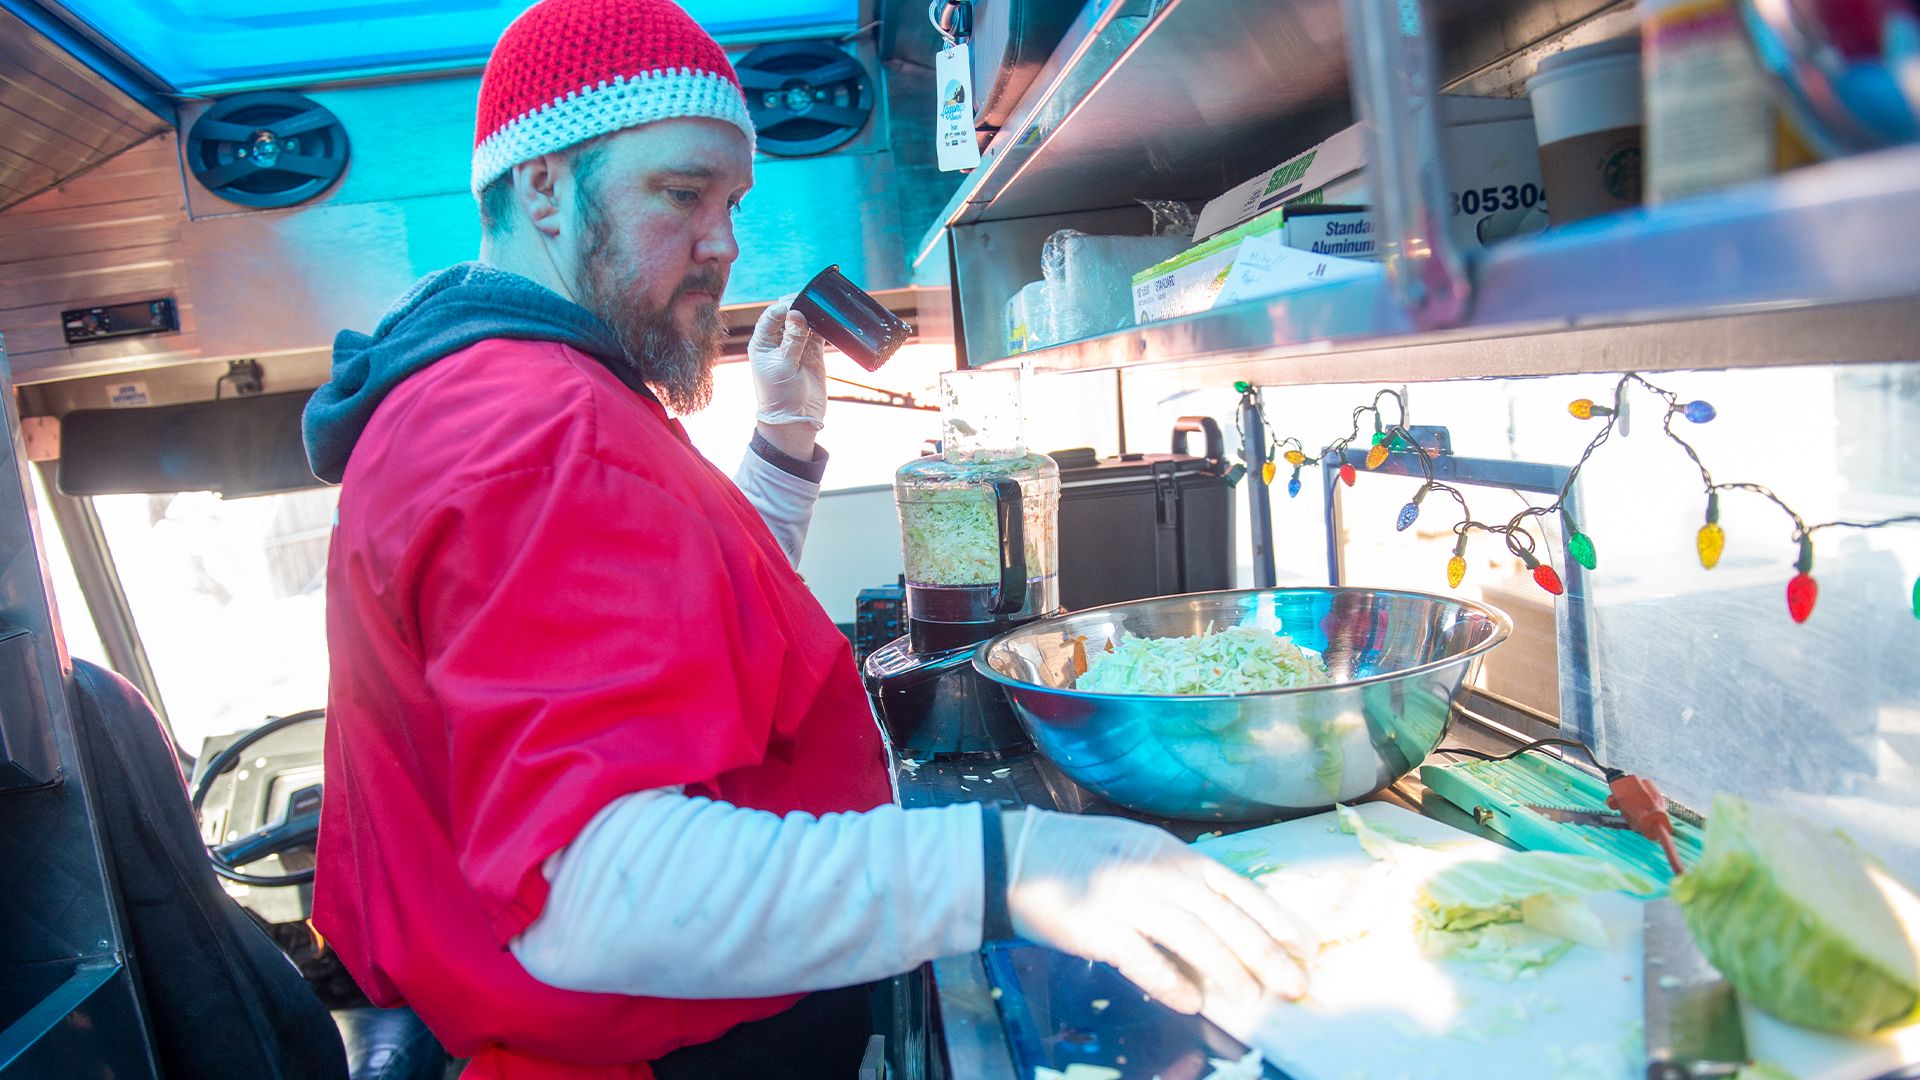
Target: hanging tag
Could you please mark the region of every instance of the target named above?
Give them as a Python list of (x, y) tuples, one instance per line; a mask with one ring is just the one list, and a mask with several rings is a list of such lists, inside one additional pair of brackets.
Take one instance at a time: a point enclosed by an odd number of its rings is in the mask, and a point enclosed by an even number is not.
[(936, 86), (940, 88), (937, 100), (936, 131), (938, 168), (943, 171), (970, 170), (978, 165), (980, 158), (975, 135), (975, 111), (972, 99), (970, 49), (964, 41), (955, 41), (936, 54)]

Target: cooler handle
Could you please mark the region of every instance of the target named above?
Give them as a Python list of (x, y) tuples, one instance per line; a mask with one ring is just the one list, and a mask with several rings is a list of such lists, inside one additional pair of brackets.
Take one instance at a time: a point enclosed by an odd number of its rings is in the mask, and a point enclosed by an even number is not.
[(1183, 416), (1175, 421), (1172, 438), (1172, 454), (1185, 456), (1189, 454), (1187, 434), (1194, 432), (1204, 432), (1205, 459), (1221, 468), (1225, 466), (1224, 440), (1221, 428), (1213, 418), (1205, 416)]
[(995, 500), (1000, 570), (1000, 582), (991, 610), (993, 615), (1010, 615), (1019, 612), (1026, 603), (1028, 569), (1025, 557), (1024, 522), (1022, 488), (1018, 481), (1007, 477), (998, 477), (987, 481), (992, 487)]

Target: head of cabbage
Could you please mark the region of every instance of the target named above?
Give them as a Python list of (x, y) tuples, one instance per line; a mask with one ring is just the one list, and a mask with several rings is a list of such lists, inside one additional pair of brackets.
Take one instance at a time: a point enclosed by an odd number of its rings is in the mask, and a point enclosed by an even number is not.
[(1836, 1032), (1862, 1034), (1920, 1019), (1920, 897), (1840, 832), (1821, 828), (1782, 812), (1723, 795), (1715, 798), (1700, 862), (1672, 882), (1671, 891), (1702, 951), (1746, 1000), (1789, 1022)]

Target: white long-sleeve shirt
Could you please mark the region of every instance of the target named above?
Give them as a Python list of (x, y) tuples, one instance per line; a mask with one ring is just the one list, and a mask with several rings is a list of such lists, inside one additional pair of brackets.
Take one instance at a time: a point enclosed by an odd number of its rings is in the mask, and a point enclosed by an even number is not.
[(811, 462), (801, 462), (784, 453), (756, 433), (734, 477), (734, 482), (759, 513), (793, 564), (798, 565), (814, 507), (820, 493), (820, 482), (827, 460), (826, 451), (817, 449)]
[(661, 789), (621, 797), (602, 810), (570, 845), (543, 866), (552, 889), (540, 916), (510, 943), (513, 954), (534, 978), (565, 989), (689, 999), (756, 997), (853, 985), (903, 972), (934, 958), (978, 949), (982, 939), (983, 877), (980, 810), (976, 804), (909, 810), (886, 806), (861, 814), (779, 816)]

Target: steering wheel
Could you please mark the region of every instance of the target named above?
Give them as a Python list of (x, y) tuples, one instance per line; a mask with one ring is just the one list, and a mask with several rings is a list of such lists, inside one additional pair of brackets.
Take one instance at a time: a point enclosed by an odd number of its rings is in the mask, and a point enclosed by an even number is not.
[[(238, 867), (297, 848), (314, 846), (318, 838), (320, 814), (320, 790), (317, 786), (294, 793), (284, 820), (267, 825), (225, 843), (207, 846), (208, 859), (216, 873), (229, 880), (252, 886), (275, 887), (312, 882), (315, 872), (313, 867), (277, 875), (249, 874)], [(245, 734), (215, 755), (208, 763), (191, 793), (191, 806), (197, 821), (214, 779), (235, 767), (249, 748), (270, 735), (300, 723), (324, 719), (325, 709), (313, 709), (273, 719)]]

